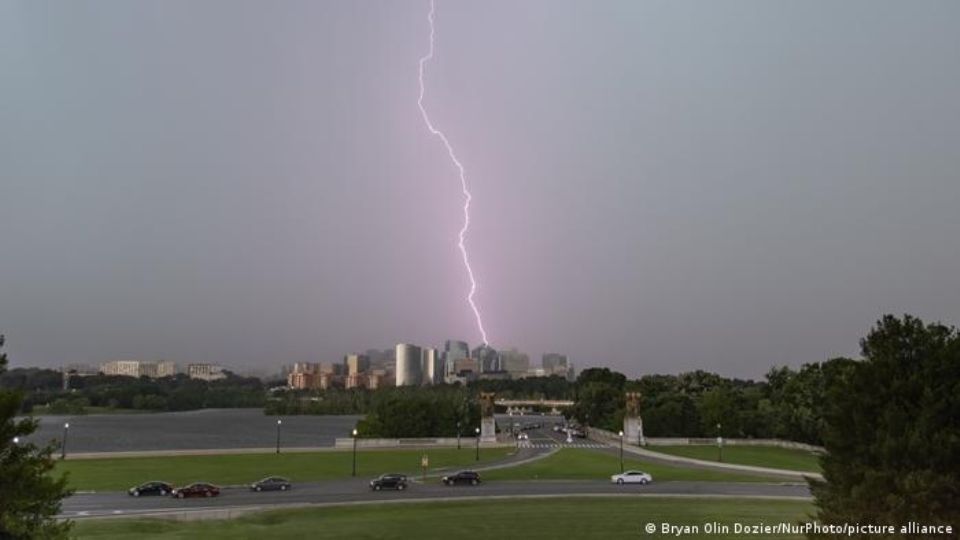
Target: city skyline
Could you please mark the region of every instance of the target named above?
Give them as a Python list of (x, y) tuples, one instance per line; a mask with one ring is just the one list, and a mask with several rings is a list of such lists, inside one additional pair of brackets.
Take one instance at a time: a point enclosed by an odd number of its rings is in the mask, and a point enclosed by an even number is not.
[[(884, 313), (908, 313), (949, 324), (960, 323), (960, 288), (956, 287), (960, 153), (960, 71), (957, 3), (879, 1), (729, 4), (705, 2), (468, 2), (436, 1), (436, 53), (425, 68), (425, 106), (469, 172), (472, 203), (468, 246), (479, 286), (476, 295), (493, 348), (567, 352), (580, 369), (601, 365), (630, 375), (707, 370), (730, 376), (760, 378), (771, 367), (859, 355), (859, 340)], [(1, 213), (0, 327), (13, 365), (53, 367), (131, 357), (220, 363), (242, 371), (338, 357), (373, 343), (441, 343), (448, 336), (463, 336), (475, 348), (481, 340), (464, 294), (469, 284), (456, 240), (463, 221), (463, 198), (454, 168), (419, 113), (418, 61), (427, 51), (429, 2), (305, 2), (276, 7), (214, 0), (201, 5), (112, 3), (46, 5), (16, 0), (0, 3), (0, 73), (7, 74), (0, 110), (0, 191), (7, 203)]]

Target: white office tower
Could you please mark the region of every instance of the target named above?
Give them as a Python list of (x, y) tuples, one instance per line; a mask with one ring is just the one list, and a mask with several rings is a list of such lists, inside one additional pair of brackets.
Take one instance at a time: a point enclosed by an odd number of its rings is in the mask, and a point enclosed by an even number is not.
[(422, 380), (422, 365), (423, 361), (420, 347), (408, 344), (398, 344), (396, 347), (396, 386), (401, 386), (420, 385)]
[(431, 348), (427, 347), (422, 349), (422, 365), (421, 369), (422, 377), (422, 384), (429, 385), (442, 383), (445, 375), (442, 362), (441, 356), (436, 348)]

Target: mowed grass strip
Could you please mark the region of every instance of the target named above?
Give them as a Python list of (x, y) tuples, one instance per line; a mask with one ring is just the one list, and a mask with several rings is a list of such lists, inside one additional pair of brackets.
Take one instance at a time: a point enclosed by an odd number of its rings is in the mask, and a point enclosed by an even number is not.
[[(647, 523), (655, 523), (659, 530), (662, 523), (700, 526), (702, 533), (685, 537), (743, 538), (743, 534), (703, 534), (705, 523), (725, 524), (733, 530), (733, 524), (792, 523), (802, 521), (814, 509), (810, 503), (798, 501), (739, 499), (696, 499), (642, 498), (621, 496), (597, 498), (514, 499), (490, 501), (462, 501), (332, 507), (264, 512), (232, 520), (188, 522), (152, 520), (84, 520), (76, 524), (73, 534), (82, 539), (173, 539), (188, 538), (219, 539), (258, 538), (283, 539), (341, 539), (345, 538), (443, 540), (454, 538), (461, 540), (501, 538), (545, 539), (568, 538), (582, 540), (630, 539), (662, 536), (644, 532)], [(799, 536), (763, 535), (764, 540), (803, 538)]]
[[(765, 446), (724, 446), (722, 450), (723, 462), (730, 463), (808, 472), (821, 472), (818, 454), (804, 450)], [(708, 461), (718, 461), (720, 457), (717, 446), (707, 445), (679, 445), (675, 446), (648, 446), (647, 450)]]
[[(123, 490), (146, 481), (160, 480), (182, 485), (196, 481), (206, 481), (221, 485), (247, 484), (269, 475), (286, 476), (294, 482), (318, 481), (350, 477), (352, 468), (353, 453), (349, 450), (308, 453), (250, 454), (147, 457), (71, 460), (57, 462), (56, 472), (68, 472), (70, 486), (79, 490), (94, 490), (98, 491)], [(478, 465), (473, 448), (453, 449), (357, 451), (357, 475), (362, 476), (373, 476), (388, 472), (414, 473), (420, 471), (421, 455), (429, 456), (430, 470), (474, 467)], [(512, 449), (507, 448), (481, 449), (481, 464), (505, 458)]]
[[(565, 448), (547, 457), (524, 465), (481, 472), (481, 476), (485, 481), (492, 480), (592, 480), (609, 481), (610, 476), (620, 472), (620, 463), (618, 455), (594, 450)], [(686, 468), (659, 464), (632, 458), (628, 453), (624, 455), (624, 470), (635, 469), (650, 473), (656, 481), (680, 480), (697, 481), (759, 482), (772, 482), (771, 478), (740, 473)]]

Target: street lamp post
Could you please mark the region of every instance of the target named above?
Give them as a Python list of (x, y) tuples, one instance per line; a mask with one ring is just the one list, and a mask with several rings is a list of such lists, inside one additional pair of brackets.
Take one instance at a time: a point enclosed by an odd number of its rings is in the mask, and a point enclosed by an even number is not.
[(461, 448), (461, 423), (459, 420), (457, 423), (457, 449), (460, 450)]
[(719, 462), (723, 462), (722, 455), (722, 448), (723, 444), (722, 437), (722, 428), (721, 423), (717, 422), (717, 429), (718, 437), (717, 435), (718, 454), (718, 458)]
[(481, 431), (479, 427), (477, 427), (476, 429), (475, 427), (476, 439), (476, 456), (474, 460), (479, 461), (480, 438), (480, 431)]
[(276, 454), (280, 454), (280, 432), (282, 421), (281, 419), (278, 419), (276, 425), (277, 425), (276, 438)]
[(621, 474), (624, 472), (623, 451), (623, 447), (624, 433), (621, 429), (621, 431), (619, 431), (620, 443), (620, 452), (619, 456), (620, 460), (620, 464)]
[(353, 448), (352, 471), (352, 476), (356, 477), (357, 459), (357, 439), (358, 433), (357, 429), (353, 429), (352, 433), (353, 439)]
[(64, 423), (64, 427), (63, 434), (61, 452), (61, 460), (65, 459), (66, 453), (68, 433), (69, 427), (69, 423)]

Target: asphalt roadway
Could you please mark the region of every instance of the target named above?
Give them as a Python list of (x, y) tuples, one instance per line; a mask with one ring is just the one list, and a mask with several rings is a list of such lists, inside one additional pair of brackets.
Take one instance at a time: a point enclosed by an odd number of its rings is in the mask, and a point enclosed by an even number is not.
[[(807, 485), (773, 480), (769, 483), (737, 483), (682, 481), (654, 482), (645, 486), (612, 484), (606, 479), (591, 481), (498, 481), (472, 486), (445, 486), (435, 477), (423, 481), (411, 475), (412, 484), (404, 491), (372, 491), (368, 485), (369, 477), (296, 484), (289, 492), (254, 492), (245, 487), (223, 487), (219, 497), (180, 500), (175, 498), (155, 496), (133, 497), (123, 492), (78, 493), (64, 500), (60, 517), (75, 519), (130, 516), (145, 517), (161, 517), (165, 515), (225, 517), (230, 510), (245, 511), (297, 506), (485, 498), (575, 496), (687, 496), (785, 498), (809, 498), (810, 494)], [(554, 449), (522, 448), (514, 456), (475, 470), (482, 471), (486, 469), (510, 466), (546, 455)], [(546, 426), (541, 430), (530, 431), (530, 442), (549, 442), (563, 446), (564, 438)], [(600, 452), (618, 452), (612, 448), (594, 450)]]

